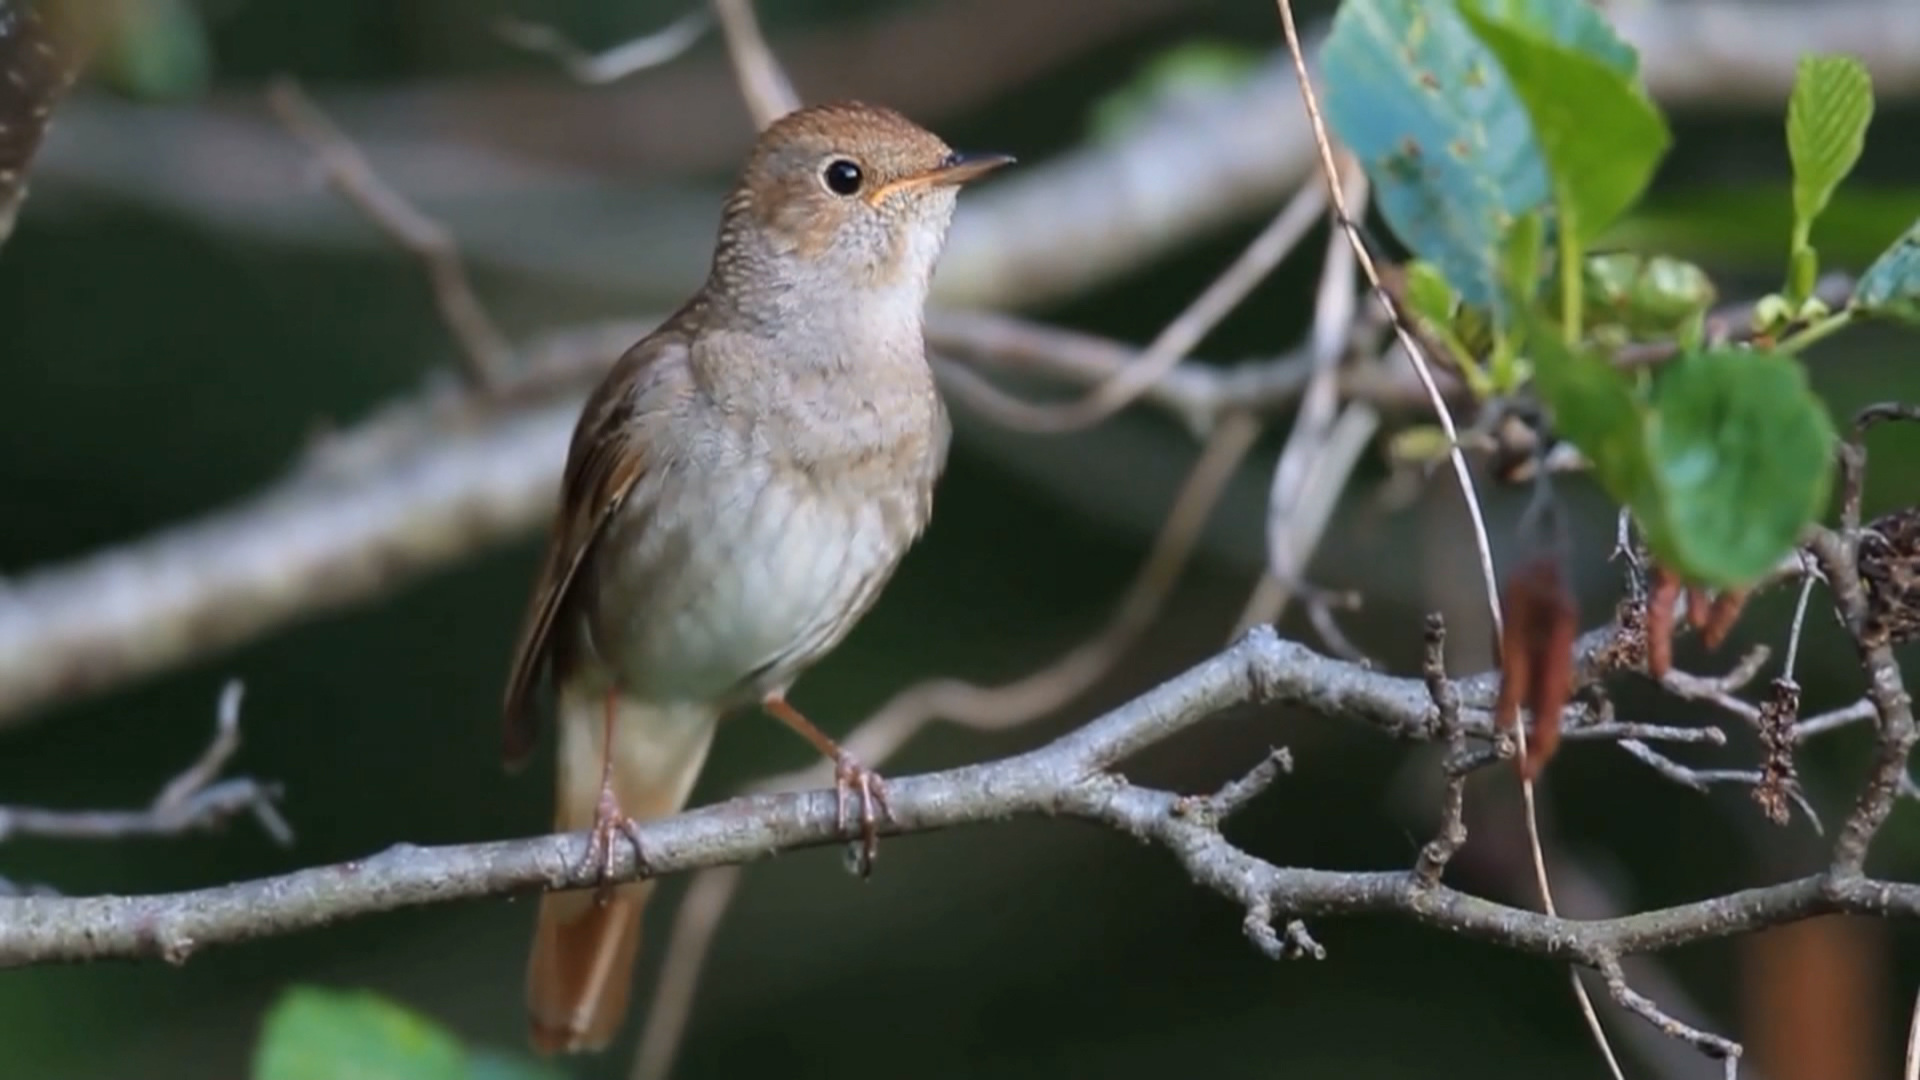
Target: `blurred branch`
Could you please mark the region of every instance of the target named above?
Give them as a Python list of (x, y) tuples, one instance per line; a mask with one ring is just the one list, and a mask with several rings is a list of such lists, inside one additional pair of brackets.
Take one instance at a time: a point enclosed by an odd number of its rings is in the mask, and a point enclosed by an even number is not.
[[(587, 93), (561, 79), (554, 86), (509, 82), (324, 94), (322, 99), (395, 185), (433, 209), (477, 262), (660, 306), (696, 285), (713, 237), (704, 220), (689, 227), (689, 195), (635, 182), (660, 179), (663, 162), (682, 175), (733, 166), (747, 147), (752, 128), (689, 103), (727, 101), (734, 76), (718, 62), (687, 83), (678, 64), (618, 90)], [(1272, 212), (1310, 171), (1313, 151), (1287, 62), (1278, 55), (1240, 84), (1194, 90), (1150, 112), (1124, 132), (1032, 163), (964, 201), (935, 287), (941, 300), (971, 306), (1033, 305), (1069, 297), (1128, 274), (1203, 235)], [(66, 104), (59, 138), (41, 155), (42, 176), (195, 217), (209, 224), (309, 244), (366, 243), (286, 182), (299, 164), (279, 133), (230, 101), (226, 108), (135, 107), (91, 96)], [(1778, 110), (1802, 52), (1846, 52), (1866, 61), (1882, 102), (1920, 91), (1920, 9), (1903, 0), (1855, 0), (1810, 6), (1716, 2), (1634, 5), (1615, 16), (1620, 30), (1640, 51), (1646, 80), (1666, 107), (1719, 106), (1733, 100)], [(869, 29), (837, 28), (814, 49), (803, 34), (781, 52), (810, 100), (857, 94), (933, 122), (953, 86), (1058, 62), (1063, 45), (1033, 57), (1034, 42), (1070, 42), (1164, 17), (1179, 0), (973, 0), (914, 6)], [(1011, 45), (962, 49), (954, 43), (982, 27)], [(591, 160), (569, 162), (553, 142), (570, 137)], [(633, 258), (633, 236), (646, 236), (647, 258)], [(921, 45), (891, 37), (894, 20)]]
[(1069, 402), (1036, 404), (1004, 396), (983, 410), (994, 422), (1017, 431), (1056, 434), (1082, 430), (1113, 416), (1161, 381), (1292, 252), (1318, 222), (1326, 206), (1325, 193), (1313, 185), (1303, 186), (1236, 259), (1156, 335), (1139, 357), (1093, 385), (1083, 396)]
[(495, 21), (495, 32), (506, 42), (553, 59), (576, 81), (587, 84), (610, 83), (675, 60), (692, 48), (712, 25), (711, 12), (705, 7), (697, 6), (662, 29), (631, 40), (597, 55), (584, 51), (552, 27), (505, 16)]
[[(1526, 953), (1603, 969), (1627, 955), (1678, 948), (1834, 911), (1920, 919), (1920, 886), (1849, 875), (1818, 875), (1619, 918), (1585, 920), (1548, 915), (1485, 900), (1403, 871), (1352, 872), (1276, 866), (1229, 844), (1212, 815), (1181, 814), (1182, 796), (1133, 784), (1109, 770), (1228, 707), (1283, 702), (1412, 737), (1433, 737), (1432, 706), (1424, 680), (1394, 677), (1321, 656), (1259, 627), (1226, 651), (1044, 747), (994, 763), (890, 780), (891, 834), (915, 833), (1035, 814), (1074, 818), (1116, 829), (1164, 848), (1197, 884), (1274, 919), (1389, 914)], [(178, 964), (204, 948), (315, 929), (356, 916), (536, 890), (595, 887), (595, 869), (584, 860), (585, 832), (527, 839), (430, 848), (402, 845), (364, 860), (210, 889), (142, 897), (0, 897), (0, 965), (157, 956)], [(773, 853), (844, 841), (831, 791), (751, 796), (640, 825), (652, 876), (752, 861)], [(632, 880), (640, 874), (629, 848), (620, 846), (613, 865), (614, 880)], [(1489, 691), (1491, 676), (1462, 683), (1462, 698)], [(1485, 717), (1461, 716), (1468, 729), (1490, 734)]]
[(239, 720), (243, 685), (235, 679), (226, 684), (219, 699), (215, 737), (195, 762), (169, 782), (146, 809), (131, 811), (75, 811), (0, 806), (0, 841), (22, 836), (64, 840), (96, 840), (141, 837), (169, 837), (218, 826), (243, 813), (251, 813), (273, 840), (284, 846), (292, 844), (292, 831), (274, 805), (279, 795), (278, 787), (242, 777), (219, 781), (217, 777), (240, 745)]
[(780, 117), (799, 108), (801, 101), (790, 80), (767, 44), (750, 0), (709, 0), (721, 27), (741, 91), (757, 129), (764, 129)]
[(306, 96), (292, 79), (281, 79), (269, 86), (268, 101), (285, 127), (308, 146), (336, 189), (399, 246), (419, 258), (427, 270), (441, 319), (456, 338), (469, 381), (481, 390), (498, 387), (512, 368), (513, 350), (476, 297), (453, 238), (444, 227), (422, 213), (382, 182), (357, 148)]

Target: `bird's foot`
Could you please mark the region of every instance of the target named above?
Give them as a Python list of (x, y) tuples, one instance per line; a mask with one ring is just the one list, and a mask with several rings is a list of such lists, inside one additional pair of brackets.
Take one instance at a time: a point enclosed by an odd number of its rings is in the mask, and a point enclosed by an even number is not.
[[(851, 832), (857, 823), (860, 845), (857, 869), (862, 878), (869, 876), (877, 853), (879, 822), (883, 817), (891, 821), (892, 814), (888, 801), (885, 781), (878, 773), (866, 767), (844, 750), (835, 757), (836, 821)], [(853, 805), (857, 801), (857, 811)]]
[(596, 902), (603, 906), (611, 899), (615, 834), (625, 838), (632, 847), (637, 865), (643, 876), (648, 873), (648, 860), (641, 838), (639, 823), (622, 811), (609, 783), (601, 790), (585, 856), (576, 869), (576, 876), (585, 877), (591, 872), (598, 883)]

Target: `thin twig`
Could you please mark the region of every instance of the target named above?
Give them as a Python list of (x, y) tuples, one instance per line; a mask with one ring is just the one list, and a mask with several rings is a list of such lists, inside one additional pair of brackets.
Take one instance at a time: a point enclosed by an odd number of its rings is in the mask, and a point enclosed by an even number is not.
[[(1314, 373), (1278, 460), (1271, 485), (1266, 526), (1268, 565), (1238, 622), (1239, 627), (1279, 621), (1295, 584), (1304, 577), (1307, 565), (1364, 446), (1377, 428), (1378, 415), (1359, 402), (1341, 414), (1337, 373), (1354, 331), (1356, 314), (1355, 265), (1352, 247), (1338, 229), (1331, 230), (1316, 298), (1310, 344)], [(1364, 208), (1368, 190), (1365, 172), (1351, 155), (1342, 155), (1346, 204)], [(1339, 448), (1345, 456), (1332, 453), (1336, 417), (1345, 422), (1348, 439)], [(1308, 505), (1309, 490), (1320, 497)]]
[(1783, 665), (1783, 677), (1792, 680), (1795, 675), (1798, 652), (1802, 638), (1805, 618), (1814, 584), (1818, 578), (1818, 572), (1805, 552), (1799, 552), (1806, 569), (1790, 625), (1787, 648)]
[(1172, 370), (1286, 258), (1318, 221), (1325, 207), (1325, 194), (1316, 187), (1303, 187), (1224, 271), (1167, 324), (1135, 360), (1089, 390), (1085, 395), (1065, 403), (1034, 404), (1011, 398), (993, 405), (987, 414), (999, 424), (1020, 431), (1035, 433), (1066, 433), (1082, 430), (1105, 420), (1142, 396)]
[(1413, 871), (1416, 879), (1427, 885), (1437, 884), (1448, 864), (1468, 839), (1465, 821), (1465, 784), (1469, 769), (1464, 731), (1461, 724), (1459, 695), (1446, 673), (1445, 649), (1446, 631), (1443, 616), (1436, 612), (1428, 615), (1426, 629), (1426, 650), (1423, 675), (1433, 706), (1436, 726), (1445, 744), (1442, 766), (1446, 777), (1443, 791), (1441, 822), (1433, 839), (1422, 847)]
[(527, 51), (546, 56), (560, 65), (574, 81), (597, 86), (618, 81), (644, 70), (665, 65), (682, 56), (700, 40), (713, 24), (712, 14), (705, 6), (694, 8), (665, 27), (597, 54), (585, 51), (553, 27), (508, 16), (495, 20), (495, 33), (505, 41)]
[(1870, 699), (1863, 698), (1850, 704), (1798, 722), (1793, 729), (1794, 742), (1799, 743), (1828, 732), (1875, 718), (1876, 712), (1874, 704)]
[(279, 786), (242, 777), (219, 781), (219, 774), (240, 746), (239, 719), (243, 684), (234, 679), (224, 686), (218, 703), (215, 736), (197, 760), (172, 779), (145, 809), (124, 811), (76, 811), (0, 806), (0, 841), (25, 836), (62, 840), (115, 840), (131, 838), (171, 837), (218, 827), (244, 813), (251, 813), (270, 837), (281, 846), (291, 846), (293, 832), (274, 804), (279, 795)]
[(757, 128), (764, 129), (780, 117), (799, 108), (801, 100), (778, 60), (766, 43), (750, 0), (711, 0), (712, 8), (719, 21), (741, 91)]
[[(1258, 437), (1259, 423), (1248, 415), (1229, 416), (1214, 433), (1170, 509), (1159, 538), (1106, 626), (1052, 663), (1013, 682), (989, 688), (951, 678), (928, 680), (903, 690), (855, 728), (841, 745), (857, 758), (878, 768), (921, 730), (939, 719), (978, 730), (998, 730), (1029, 722), (1061, 708), (1105, 677), (1153, 622), (1169, 596), (1226, 484)], [(698, 877), (678, 911), (669, 939), (668, 956), (653, 997), (655, 1014), (646, 1023), (633, 1074), (635, 1080), (664, 1079), (674, 1060), (712, 935), (741, 881), (736, 872), (721, 880)], [(809, 768), (757, 782), (749, 790), (774, 791), (817, 786), (831, 781), (830, 769)]]
[(455, 340), (469, 380), (480, 390), (501, 387), (513, 367), (514, 351), (476, 296), (452, 235), (384, 182), (349, 138), (308, 98), (293, 79), (281, 77), (269, 86), (268, 101), (286, 129), (306, 144), (336, 190), (394, 242), (420, 259), (427, 271), (438, 311)]
[(1174, 812), (1188, 818), (1210, 821), (1216, 827), (1265, 792), (1283, 775), (1291, 775), (1294, 765), (1290, 751), (1283, 747), (1270, 749), (1265, 757), (1244, 775), (1228, 782), (1212, 795), (1184, 797), (1175, 803)]
[(1708, 1056), (1723, 1062), (1725, 1080), (1735, 1080), (1743, 1049), (1740, 1044), (1690, 1026), (1669, 1015), (1650, 999), (1632, 990), (1617, 959), (1609, 959), (1599, 965), (1611, 995), (1616, 1002), (1647, 1021), (1666, 1034), (1690, 1044)]

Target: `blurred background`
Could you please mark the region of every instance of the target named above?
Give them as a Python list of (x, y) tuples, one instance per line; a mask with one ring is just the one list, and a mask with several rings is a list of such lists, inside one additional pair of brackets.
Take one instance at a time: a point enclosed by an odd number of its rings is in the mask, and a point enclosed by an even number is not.
[[(495, 33), (500, 15), (546, 23), (595, 50), (670, 24), (695, 0), (115, 0), (104, 51), (58, 114), (0, 268), (0, 587), (243, 500), (290, 470), (322, 434), (354, 427), (394, 400), (446, 393), (455, 353), (419, 266), (328, 192), (262, 103), (266, 79), (296, 75), (395, 186), (444, 223), (467, 251), (480, 293), (516, 340), (603, 320), (657, 318), (700, 282), (722, 192), (754, 132), (720, 39), (711, 32), (672, 62), (608, 86), (584, 86)], [(890, 842), (871, 882), (850, 879), (833, 850), (754, 865), (712, 948), (674, 1075), (1100, 1076), (1603, 1077), (1559, 967), (1388, 919), (1315, 924), (1326, 961), (1271, 963), (1246, 944), (1238, 910), (1189, 884), (1162, 853), (1072, 822), (1023, 821)], [(1273, 118), (1298, 125), (1273, 6), (1258, 0), (782, 0), (761, 5), (766, 34), (807, 100), (854, 95), (896, 106), (959, 146), (1018, 154), (1021, 170), (964, 198), (947, 295), (1143, 344), (1237, 253), (1311, 165)], [(172, 671), (0, 716), (0, 803), (65, 808), (138, 807), (203, 747), (225, 679), (247, 684), (238, 771), (282, 783), (297, 844), (281, 850), (244, 819), (221, 834), (97, 843), (13, 839), (0, 848), (0, 877), (78, 894), (151, 892), (220, 883), (366, 855), (396, 842), (451, 843), (540, 833), (551, 813), (548, 758), (514, 779), (498, 767), (497, 698), (538, 550), (535, 530), (519, 528), (473, 555)], [(1162, 411), (1141, 408), (1074, 436), (1017, 435), (967, 413), (933, 527), (874, 613), (795, 697), (828, 730), (842, 733), (897, 690), (932, 674), (1001, 681), (1038, 667), (1099, 628), (1147, 551), (1198, 443)], [(1677, 133), (1652, 199), (1617, 238), (1702, 261), (1732, 299), (1777, 288), (1789, 225), (1782, 111), (1800, 48), (1866, 51), (1880, 98), (1863, 165), (1816, 236), (1829, 267), (1859, 270), (1920, 215), (1920, 30), (1906, 1), (1646, 3), (1612, 5)], [(522, 976), (534, 905), (522, 899), (440, 907), (199, 955), (187, 966), (103, 964), (0, 975), (0, 1076), (97, 1080), (244, 1077), (267, 1008), (291, 985), (374, 989), (478, 1045), (517, 1055), (523, 1046)], [(1828, 919), (1628, 965), (1637, 986), (1676, 1014), (1747, 1043), (1750, 1077), (1833, 1080), (1893, 1073), (1920, 964), (1920, 941), (1896, 926)], [(1804, 820), (1770, 826), (1743, 789), (1688, 792), (1606, 745), (1567, 747), (1541, 790), (1564, 912), (1620, 914), (1808, 872), (1825, 851)], [(1207, 791), (1285, 744), (1298, 768), (1232, 825), (1233, 839), (1281, 864), (1372, 869), (1408, 865), (1436, 819), (1437, 757), (1326, 717), (1246, 708), (1131, 762), (1133, 779)], [(1456, 672), (1487, 668), (1490, 642), (1458, 495), (1443, 478), (1408, 490), (1369, 450), (1310, 570), (1314, 585), (1365, 593), (1341, 628), (1387, 668), (1417, 670), (1422, 612), (1446, 611)], [(932, 727), (887, 766), (897, 775), (1008, 754), (1036, 745), (1194, 662), (1224, 643), (1262, 565), (1266, 491), (1289, 416), (1280, 413), (1231, 486), (1178, 593), (1115, 674), (1053, 715), (995, 735)], [(1210, 358), (1268, 358), (1295, 346), (1309, 322), (1324, 225), (1199, 350)], [(1469, 786), (1471, 842), (1451, 872), (1464, 889), (1534, 905), (1512, 773), (1489, 769)], [(1913, 337), (1862, 331), (1814, 350), (1816, 383), (1840, 417), (1869, 400), (1920, 397)], [(1209, 207), (1119, 256), (1069, 229), (1078, 204), (1128, 234), (1119, 161), (1155, 161), (1174, 198)], [(754, 715), (724, 727), (695, 802), (812, 760), (799, 739)], [(1609, 508), (1578, 481), (1568, 484), (1585, 624), (1603, 621), (1620, 586)], [(574, 1078), (625, 1076), (684, 880), (671, 880), (651, 908), (634, 1020), (609, 1054), (559, 1066)], [(1857, 696), (1857, 670), (1817, 599), (1800, 670), (1809, 715)], [(1851, 731), (1810, 746), (1800, 761), (1809, 798), (1835, 820), (1856, 790), (1867, 733)], [(1711, 1077), (1720, 1068), (1601, 1003), (1632, 1076)], [(1869, 514), (1911, 501), (1920, 468), (1911, 434), (1876, 434)], [(1792, 594), (1763, 596), (1718, 657), (1683, 646), (1682, 662), (1716, 672), (1754, 642), (1783, 643)], [(1904, 807), (1881, 838), (1875, 873), (1920, 874), (1920, 829)], [(1626, 684), (1622, 715), (1681, 724), (1699, 714)], [(1675, 756), (1743, 768), (1759, 760), (1749, 733), (1731, 728), (1729, 748)], [(1499, 549), (1527, 493), (1494, 491), (1488, 499)], [(1295, 605), (1281, 630), (1325, 649)], [(1234, 162), (1283, 160), (1291, 172), (1232, 174)], [(1302, 24), (1324, 29), (1332, 3), (1301, 3)]]

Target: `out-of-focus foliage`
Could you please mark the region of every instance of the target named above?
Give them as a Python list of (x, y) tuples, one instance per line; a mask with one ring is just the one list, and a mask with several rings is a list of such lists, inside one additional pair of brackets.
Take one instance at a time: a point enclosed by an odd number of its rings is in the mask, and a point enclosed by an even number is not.
[(253, 1064), (252, 1080), (559, 1080), (560, 1073), (518, 1057), (470, 1050), (448, 1031), (420, 1015), (370, 991), (338, 991), (298, 985), (286, 992), (266, 1016)]
[[(1380, 187), (1383, 215), (1418, 257), (1406, 277), (1408, 305), (1478, 395), (1510, 394), (1527, 380), (1552, 413), (1556, 433), (1580, 449), (1606, 493), (1630, 509), (1656, 559), (1688, 581), (1731, 589), (1745, 586), (1776, 564), (1826, 505), (1831, 486), (1832, 423), (1793, 353), (1843, 327), (1853, 315), (1908, 311), (1907, 248), (1899, 246), (1866, 276), (1856, 302), (1836, 315), (1812, 295), (1820, 264), (1810, 241), (1814, 224), (1860, 157), (1873, 100), (1865, 69), (1848, 57), (1811, 57), (1802, 63), (1788, 110), (1787, 142), (1795, 173), (1786, 291), (1762, 301), (1752, 334), (1727, 345), (1702, 342), (1704, 315), (1720, 293), (1702, 267), (1663, 254), (1590, 250), (1641, 198), (1670, 142), (1667, 124), (1639, 84), (1637, 59), (1590, 6), (1469, 2), (1412, 5), (1391, 0), (1348, 0), (1328, 44), (1327, 76), (1334, 121)], [(1672, 342), (1671, 355), (1652, 374), (1632, 375), (1615, 365), (1612, 354), (1627, 343)], [(1482, 147), (1500, 141), (1502, 152), (1452, 155), (1443, 165), (1426, 166), (1429, 145)], [(1491, 140), (1487, 116), (1508, 120), (1516, 111), (1527, 121), (1524, 138)], [(1494, 330), (1477, 341), (1460, 328), (1488, 321)], [(1517, 191), (1528, 198), (1506, 205), (1496, 197)]]
[(1269, 58), (1267, 53), (1241, 45), (1211, 41), (1194, 41), (1170, 48), (1149, 60), (1127, 84), (1096, 101), (1091, 114), (1091, 130), (1095, 139), (1108, 140), (1121, 135), (1141, 116), (1188, 92), (1238, 84)]

